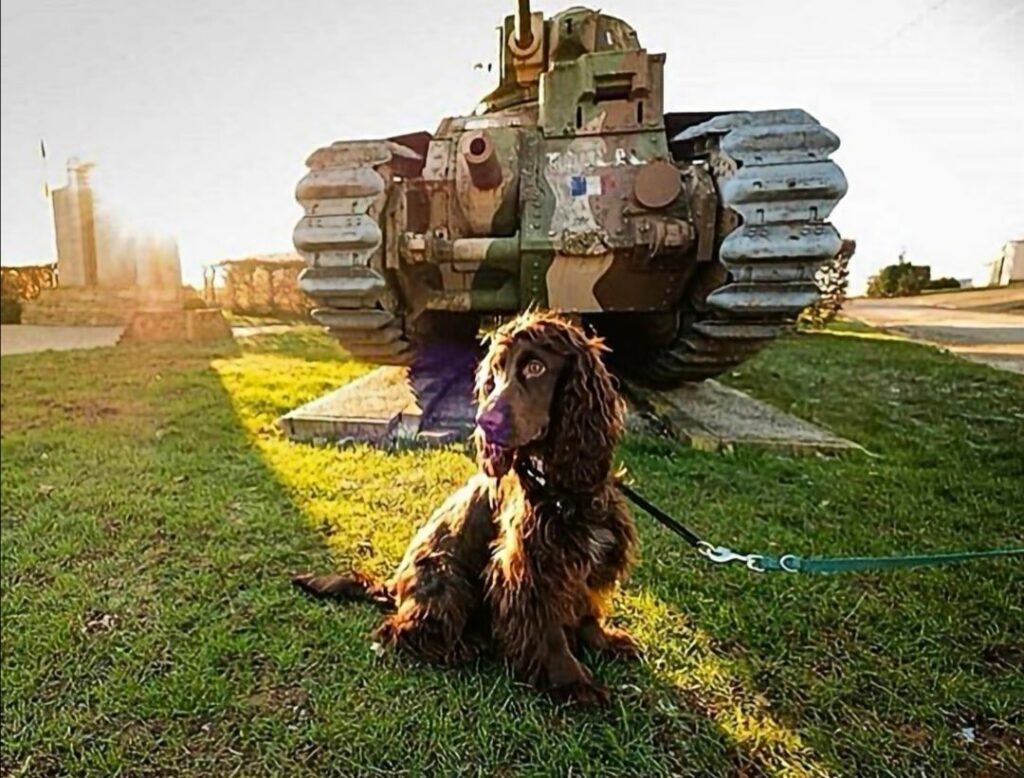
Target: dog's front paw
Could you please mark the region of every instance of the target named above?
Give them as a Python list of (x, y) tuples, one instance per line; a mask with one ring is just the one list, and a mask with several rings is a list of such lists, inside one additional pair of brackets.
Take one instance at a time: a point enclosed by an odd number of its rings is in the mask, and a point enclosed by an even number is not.
[(637, 660), (641, 657), (640, 647), (633, 637), (624, 630), (602, 624), (595, 620), (589, 620), (580, 625), (574, 637), (588, 650), (604, 653), (618, 659)]
[(549, 691), (555, 700), (585, 706), (603, 706), (609, 704), (610, 696), (607, 688), (593, 681), (580, 681), (555, 687)]
[(633, 637), (627, 632), (618, 628), (606, 627), (603, 632), (605, 640), (603, 650), (617, 658), (633, 661), (639, 661), (642, 652), (639, 645)]
[(304, 573), (300, 574), (296, 574), (291, 577), (291, 582), (293, 586), (305, 592), (315, 595), (316, 593), (314, 582), (317, 577), (313, 574), (309, 573)]
[(333, 574), (319, 576), (311, 574), (297, 574), (290, 579), (294, 586), (313, 597), (320, 599), (357, 599), (366, 596), (365, 585), (359, 580), (352, 577)]

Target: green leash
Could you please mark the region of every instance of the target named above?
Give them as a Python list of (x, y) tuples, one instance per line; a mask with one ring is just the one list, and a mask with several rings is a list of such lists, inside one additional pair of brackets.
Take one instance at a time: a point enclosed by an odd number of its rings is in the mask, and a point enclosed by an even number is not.
[(829, 558), (805, 557), (789, 554), (779, 557), (755, 554), (738, 554), (725, 547), (712, 547), (706, 544), (697, 550), (713, 562), (743, 561), (749, 569), (758, 572), (781, 571), (792, 573), (832, 573), (866, 571), (881, 571), (949, 564), (985, 558), (1019, 556), (1024, 554), (1024, 548), (1002, 549), (945, 553), (939, 554), (878, 557), (847, 557)]
[(880, 571), (949, 564), (986, 558), (1024, 556), (1024, 548), (1017, 548), (935, 554), (880, 557), (842, 557), (830, 558), (803, 557), (792, 554), (777, 556), (738, 553), (724, 546), (714, 546), (647, 500), (625, 483), (619, 481), (618, 486), (625, 496), (662, 524), (677, 534), (706, 558), (717, 564), (740, 562), (754, 572), (825, 573), (868, 571)]

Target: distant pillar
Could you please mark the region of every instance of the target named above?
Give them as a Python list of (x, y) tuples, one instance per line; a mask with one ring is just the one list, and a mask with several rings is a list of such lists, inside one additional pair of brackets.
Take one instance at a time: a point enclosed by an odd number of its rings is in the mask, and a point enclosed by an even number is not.
[(92, 167), (92, 163), (82, 163), (73, 171), (77, 178), (77, 187), (79, 191), (78, 203), (80, 212), (85, 280), (86, 286), (95, 286), (98, 282), (95, 221), (95, 207), (94, 196), (89, 179), (89, 174)]
[(95, 286), (97, 282), (97, 270), (93, 196), (89, 180), (89, 172), (94, 165), (71, 159), (68, 164), (68, 184), (53, 191), (52, 201), (58, 256), (58, 278), (61, 286)]

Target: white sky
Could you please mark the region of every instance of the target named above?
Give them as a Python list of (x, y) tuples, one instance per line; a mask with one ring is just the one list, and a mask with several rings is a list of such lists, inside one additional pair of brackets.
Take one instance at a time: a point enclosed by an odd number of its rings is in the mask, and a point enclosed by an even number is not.
[[(103, 198), (137, 224), (177, 236), (187, 279), (196, 281), (203, 263), (235, 256), (291, 250), (291, 229), (301, 212), (292, 195), (308, 153), (329, 141), (435, 129), (442, 116), (467, 112), (490, 85), (490, 76), (472, 65), (493, 60), (494, 28), (515, 4), (512, 0), (353, 3), (330, 0), (221, 2), (4, 0), (2, 8), (2, 222), (0, 256), (5, 265), (42, 261), (55, 257), (49, 207), (43, 196), (39, 140), (47, 142), (50, 182), (59, 184), (69, 155), (97, 160)], [(933, 275), (974, 276), (1006, 239), (1024, 236), (1024, 0), (711, 0), (607, 1), (600, 7), (633, 23), (648, 50), (666, 52), (666, 106), (671, 110), (805, 108), (840, 135), (844, 145), (835, 156), (849, 178), (850, 192), (833, 216), (840, 232), (859, 241), (853, 272), (855, 286), (906, 246), (910, 260), (932, 264)], [(534, 9), (550, 14), (570, 4), (535, 1)]]

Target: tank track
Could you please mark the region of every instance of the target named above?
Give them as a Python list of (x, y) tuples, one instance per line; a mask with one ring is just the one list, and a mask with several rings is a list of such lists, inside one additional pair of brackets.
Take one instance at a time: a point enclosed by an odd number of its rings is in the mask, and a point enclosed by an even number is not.
[(676, 340), (654, 353), (645, 365), (645, 378), (654, 385), (672, 385), (684, 381), (701, 381), (734, 368), (788, 328), (804, 308), (819, 298), (815, 277), (818, 267), (841, 251), (840, 233), (826, 220), (848, 188), (842, 171), (828, 156), (840, 145), (837, 137), (804, 111), (795, 109), (720, 115), (686, 129), (669, 140), (676, 160), (705, 160), (716, 183), (721, 204), (718, 262), (709, 264), (697, 274), (696, 311), (681, 322)]
[(338, 142), (315, 151), (306, 162), (310, 172), (297, 184), (296, 198), (306, 212), (293, 231), (294, 246), (307, 263), (299, 278), (299, 286), (318, 305), (311, 313), (354, 357), (381, 364), (409, 364), (413, 354), (396, 301), (385, 280), (384, 238), (381, 220), (387, 201), (393, 156), (419, 156), (409, 149), (391, 141)]

